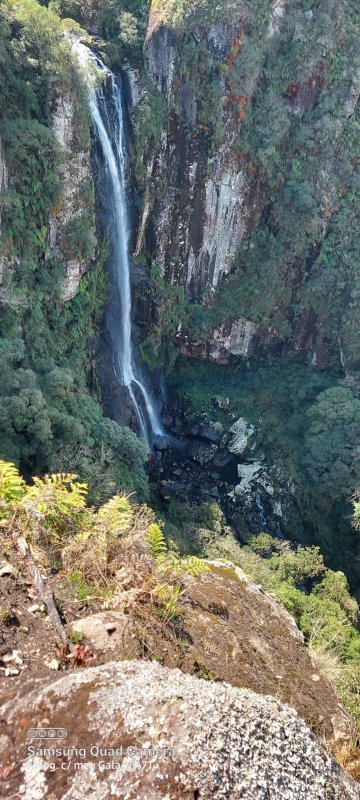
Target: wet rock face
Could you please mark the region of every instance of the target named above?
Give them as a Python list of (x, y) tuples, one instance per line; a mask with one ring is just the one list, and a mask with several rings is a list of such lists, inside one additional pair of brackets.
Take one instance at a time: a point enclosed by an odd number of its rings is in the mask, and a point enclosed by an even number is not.
[(156, 86), (163, 93), (170, 99), (175, 66), (177, 41), (175, 35), (167, 28), (161, 27), (155, 29), (152, 35), (148, 35), (145, 56), (145, 64), (149, 75)]
[[(88, 797), (98, 800), (113, 796), (135, 800), (189, 800), (193, 798), (221, 800), (263, 800), (265, 796), (304, 800), (358, 800), (359, 789), (345, 776), (330, 757), (322, 752), (313, 735), (295, 711), (275, 700), (231, 687), (207, 682), (183, 675), (180, 671), (164, 669), (155, 663), (117, 662), (72, 673), (57, 681), (53, 681), (4, 708), (11, 740), (4, 736), (4, 762), (11, 758), (14, 768), (3, 784), (3, 798), (18, 794), (30, 800), (48, 798), (73, 800)], [(72, 760), (66, 756), (45, 757), (27, 752), (27, 727), (33, 727), (33, 720), (42, 717), (44, 707), (53, 729), (66, 728), (68, 739), (52, 740), (51, 745), (60, 749), (68, 746), (84, 748), (83, 755)], [(83, 768), (72, 769), (73, 762), (85, 764)], [(105, 749), (97, 755), (96, 747)], [(55, 763), (53, 772), (48, 766)], [(13, 763), (15, 742), (16, 759)]]
[[(153, 195), (149, 207), (145, 208), (139, 234), (143, 235), (151, 216), (156, 235), (154, 260), (171, 281), (183, 285), (191, 299), (199, 300), (210, 287), (216, 287), (224, 274), (230, 272), (236, 251), (246, 231), (249, 208), (248, 200), (249, 186), (246, 173), (246, 163), (242, 167), (230, 152), (232, 142), (236, 134), (232, 120), (223, 118), (220, 102), (219, 111), (219, 124), (224, 126), (223, 140), (212, 154), (210, 140), (203, 127), (198, 125), (198, 104), (187, 76), (179, 77), (178, 70), (182, 57), (183, 35), (174, 33), (170, 28), (162, 24), (159, 12), (155, 3), (151, 12), (145, 50), (145, 63), (149, 76), (158, 91), (164, 95), (176, 111), (169, 111), (169, 131), (163, 135), (160, 151), (148, 167), (148, 195)], [(205, 30), (195, 30), (194, 39), (206, 47), (210, 58), (224, 60), (238, 34), (237, 27), (224, 21)], [(166, 194), (157, 205), (151, 188), (160, 176), (166, 187)], [(223, 79), (218, 75), (219, 86), (224, 92)]]

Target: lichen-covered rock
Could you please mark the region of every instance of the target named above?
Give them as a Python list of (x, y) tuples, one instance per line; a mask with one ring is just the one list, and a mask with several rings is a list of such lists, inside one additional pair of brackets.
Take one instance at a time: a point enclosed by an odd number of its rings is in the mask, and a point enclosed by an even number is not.
[[(358, 800), (360, 791), (341, 771), (329, 755), (323, 752), (312, 733), (294, 711), (277, 700), (228, 686), (201, 681), (175, 670), (167, 670), (154, 663), (115, 663), (71, 673), (56, 681), (51, 681), (5, 707), (3, 714), (7, 721), (6, 734), (3, 738), (3, 763), (15, 764), (3, 783), (2, 797), (19, 796), (31, 800), (46, 798), (69, 800), (117, 798), (121, 800), (188, 800), (196, 798), (206, 800), (264, 800), (269, 797), (284, 800)], [(27, 738), (27, 730), (40, 724), (45, 710), (48, 721), (45, 725), (55, 730), (55, 738), (36, 741)], [(43, 747), (59, 749), (59, 755), (43, 755)], [(58, 728), (66, 729), (67, 738), (56, 738)]]
[(228, 446), (228, 450), (232, 453), (238, 455), (244, 454), (248, 447), (251, 440), (252, 440), (255, 430), (254, 426), (250, 424), (243, 418), (239, 418), (230, 429), (230, 433), (232, 434), (232, 438)]
[(257, 481), (264, 469), (264, 465), (258, 461), (242, 464), (238, 464), (238, 475), (240, 479), (240, 483), (235, 487), (235, 494), (242, 495), (250, 493), (252, 484)]
[(186, 592), (191, 602), (184, 609), (184, 629), (191, 643), (187, 654), (177, 661), (170, 662), (165, 656), (165, 663), (180, 667), (185, 671), (193, 671), (218, 681), (225, 681), (235, 686), (250, 689), (261, 694), (272, 695), (294, 707), (301, 717), (329, 742), (350, 742), (352, 737), (352, 722), (329, 684), (312, 663), (301, 633), (291, 615), (274, 599), (248, 579), (240, 569), (224, 562), (212, 562), (212, 571), (197, 578), (186, 578)]

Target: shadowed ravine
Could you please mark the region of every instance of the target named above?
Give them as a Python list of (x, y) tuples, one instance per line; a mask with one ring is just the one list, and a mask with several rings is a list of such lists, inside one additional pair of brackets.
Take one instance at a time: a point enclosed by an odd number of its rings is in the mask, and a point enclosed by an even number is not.
[[(112, 246), (110, 267), (112, 271), (112, 289), (116, 294), (112, 299), (112, 304), (116, 309), (116, 321), (111, 326), (110, 334), (111, 340), (114, 372), (119, 383), (127, 388), (139, 421), (140, 430), (150, 447), (155, 437), (164, 435), (151, 397), (137, 371), (133, 355), (131, 323), (131, 297), (129, 249), (130, 229), (126, 204), (125, 183), (127, 160), (124, 133), (124, 122), (121, 87), (112, 72), (83, 44), (77, 42), (76, 49), (80, 61), (87, 75), (89, 87), (89, 107), (95, 134), (99, 142), (108, 181), (110, 217), (108, 223)], [(94, 72), (102, 79), (100, 87), (96, 90), (94, 86)], [(106, 81), (108, 92), (104, 91), (103, 86)]]

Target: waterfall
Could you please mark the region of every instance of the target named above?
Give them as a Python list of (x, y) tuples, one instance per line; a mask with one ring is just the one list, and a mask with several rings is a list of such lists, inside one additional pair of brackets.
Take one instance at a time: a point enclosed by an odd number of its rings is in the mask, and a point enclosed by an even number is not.
[[(133, 354), (131, 320), (131, 298), (129, 249), (130, 245), (130, 229), (127, 208), (125, 186), (127, 159), (124, 131), (124, 117), (121, 87), (112, 72), (83, 43), (77, 42), (75, 48), (80, 63), (85, 69), (89, 91), (89, 108), (95, 133), (100, 145), (108, 180), (109, 198), (111, 209), (109, 222), (112, 244), (112, 268), (117, 296), (114, 300), (120, 312), (112, 333), (114, 356), (114, 370), (118, 381), (127, 388), (139, 421), (142, 434), (149, 444), (155, 437), (164, 435), (154, 404), (137, 371)], [(111, 114), (108, 107), (107, 96), (104, 91), (104, 79), (107, 83)], [(100, 88), (96, 88), (96, 75), (101, 77)]]

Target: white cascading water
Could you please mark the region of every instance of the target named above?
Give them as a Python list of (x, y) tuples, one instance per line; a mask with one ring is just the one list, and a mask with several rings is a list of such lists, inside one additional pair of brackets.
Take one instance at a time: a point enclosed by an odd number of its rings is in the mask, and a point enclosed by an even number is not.
[[(75, 47), (78, 58), (88, 77), (89, 93), (89, 106), (94, 128), (100, 143), (111, 191), (111, 233), (113, 249), (112, 255), (114, 262), (113, 267), (117, 285), (120, 308), (119, 333), (116, 337), (115, 374), (120, 383), (128, 388), (129, 394), (139, 420), (142, 434), (149, 444), (151, 438), (164, 435), (153, 403), (143, 383), (137, 375), (133, 357), (131, 322), (131, 297), (129, 247), (130, 233), (125, 192), (126, 156), (123, 110), (121, 89), (111, 71), (82, 43), (77, 42)], [(111, 99), (115, 112), (113, 121), (107, 113), (105, 95), (102, 88), (95, 90), (95, 74), (108, 81)], [(134, 387), (138, 389), (144, 405), (144, 411), (135, 396)]]

